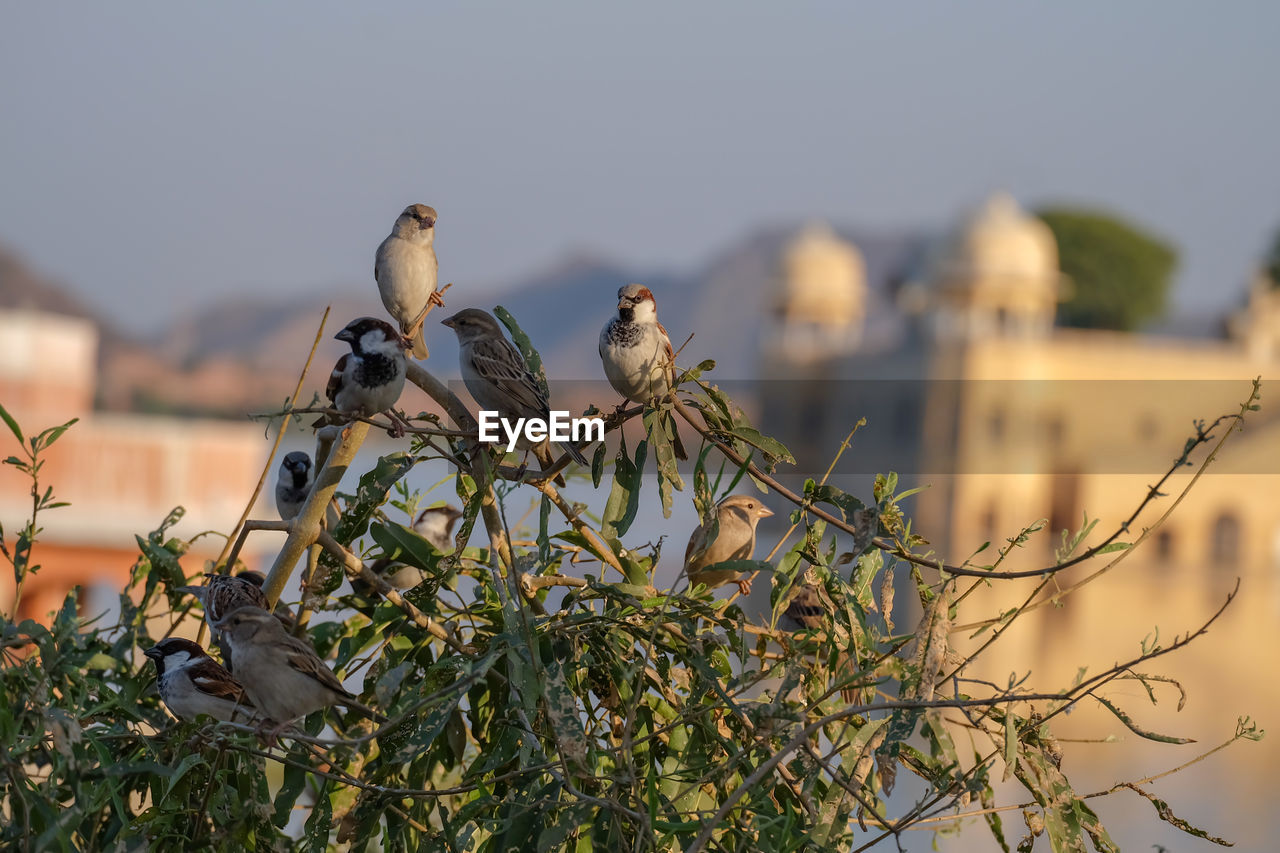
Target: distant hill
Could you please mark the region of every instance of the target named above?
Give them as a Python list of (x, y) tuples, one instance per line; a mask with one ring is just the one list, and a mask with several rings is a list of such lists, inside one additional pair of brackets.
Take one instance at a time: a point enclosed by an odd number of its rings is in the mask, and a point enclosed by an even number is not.
[[(353, 316), (383, 314), (374, 286), (363, 282), (301, 304), (296, 296), (278, 298), (232, 297), (177, 321), (159, 340), (147, 341), (125, 337), (66, 288), (42, 278), (25, 267), (13, 253), (0, 249), (0, 306), (22, 306), (93, 319), (101, 330), (99, 403), (103, 408), (238, 417), (280, 405), (293, 389), (326, 304), (335, 306), (302, 397), (305, 403), (325, 382), (333, 360), (344, 349), (330, 337)], [(680, 357), (683, 365), (714, 357), (719, 380), (748, 380), (757, 376), (758, 345), (771, 308), (780, 253), (798, 226), (764, 228), (724, 250), (699, 270), (685, 274), (625, 268), (604, 259), (580, 255), (482, 296), (471, 296), (456, 286), (448, 292), (446, 313), (473, 305), (490, 309), (499, 304), (510, 310), (540, 349), (550, 376), (569, 380), (602, 378), (596, 353), (599, 331), (615, 308), (618, 287), (640, 281), (655, 292), (660, 317), (678, 348), (691, 333), (697, 333)], [(869, 337), (891, 335), (899, 322), (887, 293), (892, 272), (907, 263), (920, 239), (913, 234), (879, 236), (840, 231), (864, 252), (870, 289)], [(456, 377), (455, 347), (446, 329), (428, 330), (428, 345), (451, 360), (436, 367), (442, 377)]]

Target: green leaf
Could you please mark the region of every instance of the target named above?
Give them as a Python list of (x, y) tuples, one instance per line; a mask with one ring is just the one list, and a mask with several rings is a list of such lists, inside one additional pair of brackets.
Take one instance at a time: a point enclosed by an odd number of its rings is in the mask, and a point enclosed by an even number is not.
[(0, 419), (2, 419), (16, 438), (20, 444), (25, 444), (25, 440), (21, 430), (16, 421), (4, 407), (0, 404)]
[(1139, 736), (1149, 740), (1166, 743), (1178, 744), (1195, 743), (1194, 739), (1163, 735), (1144, 729), (1138, 725), (1130, 716), (1104, 697), (1096, 694), (1089, 694), (1112, 713), (1129, 729)]
[(598, 488), (602, 478), (604, 465), (607, 453), (607, 443), (602, 441), (597, 444), (592, 458), (591, 473), (593, 488)]
[(682, 491), (684, 486), (678, 470), (678, 460), (675, 453), (671, 432), (675, 427), (669, 414), (660, 409), (656, 409), (651, 406), (646, 409), (643, 419), (649, 440), (654, 449), (659, 481), (659, 489), (664, 518), (670, 518), (673, 505), (672, 486)]
[(742, 426), (738, 426), (731, 430), (731, 434), (746, 443), (762, 451), (768, 457), (770, 469), (777, 462), (794, 464), (795, 460), (790, 452), (782, 443), (771, 437), (764, 435), (754, 428)]
[(40, 433), (33, 441), (35, 446), (42, 450), (50, 446), (55, 442), (72, 426), (78, 422), (78, 417), (73, 419), (59, 426), (49, 428)]
[(529, 371), (533, 376), (546, 399), (550, 401), (550, 395), (547, 380), (540, 355), (514, 318), (503, 306), (496, 306), (493, 313), (507, 328), (514, 343), (521, 353)]
[(369, 534), (382, 549), (388, 559), (399, 561), (427, 571), (435, 571), (441, 555), (427, 540), (411, 528), (395, 522), (375, 522), (370, 525)]
[(1160, 819), (1171, 824), (1186, 833), (1222, 846), (1234, 846), (1233, 843), (1212, 835), (1190, 824), (1173, 813), (1166, 801), (1162, 800), (1132, 783), (1122, 783), (1124, 787), (1129, 788), (1148, 800), (1155, 808)]
[(606, 539), (618, 539), (628, 531), (638, 512), (642, 476), (648, 443), (643, 441), (637, 446), (634, 462), (627, 456), (625, 442), (620, 445), (616, 458), (613, 484), (602, 518), (601, 531)]

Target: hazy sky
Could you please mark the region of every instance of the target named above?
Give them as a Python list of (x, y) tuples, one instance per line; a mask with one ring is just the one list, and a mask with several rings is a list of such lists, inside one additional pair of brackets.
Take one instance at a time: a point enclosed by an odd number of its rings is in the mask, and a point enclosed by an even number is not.
[(345, 283), (372, 288), (372, 252), (402, 207), (419, 200), (437, 206), (441, 276), (461, 287), (491, 287), (549, 265), (571, 250), (587, 250), (647, 269), (692, 269), (755, 227), (820, 216), (872, 230), (947, 223), (994, 188), (1007, 188), (1026, 204), (1071, 200), (1109, 207), (1153, 228), (1183, 250), (1177, 296), (1186, 305), (1220, 304), (1239, 295), (1252, 265), (1280, 223), (1279, 3), (743, 3), (539, 4), (417, 3), (7, 3), (0, 20), (0, 240), (131, 328), (148, 328), (230, 291), (301, 292)]

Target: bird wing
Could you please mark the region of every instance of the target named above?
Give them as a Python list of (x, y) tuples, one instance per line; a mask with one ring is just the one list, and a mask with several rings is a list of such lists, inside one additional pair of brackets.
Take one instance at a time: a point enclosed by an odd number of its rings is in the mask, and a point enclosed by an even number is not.
[(549, 404), (517, 349), (503, 337), (496, 340), (485, 339), (475, 340), (470, 349), (472, 365), (478, 375), (496, 388), (521, 409), (523, 415), (549, 416)]
[(818, 630), (824, 627), (831, 606), (824, 600), (825, 596), (815, 584), (805, 582), (799, 586), (784, 613), (803, 629)]
[(668, 332), (667, 331), (660, 322), (656, 324), (658, 329), (662, 336), (664, 347), (664, 354), (668, 362), (673, 362), (674, 357), (674, 353)]
[(242, 687), (230, 674), (226, 669), (211, 659), (200, 662), (188, 668), (187, 672), (192, 683), (203, 693), (249, 707), (253, 707)]
[(691, 534), (686, 550), (684, 564), (686, 571), (690, 570), (706, 552), (708, 543), (706, 529), (701, 523)]
[(339, 359), (330, 375), (329, 379), (326, 386), (326, 396), (332, 404), (336, 404), (336, 399), (342, 384), (342, 379), (351, 357), (351, 353), (346, 353)]
[(295, 670), (314, 679), (344, 698), (355, 698), (319, 658), (312, 647), (305, 641), (295, 637), (288, 636), (281, 639), (289, 666)]

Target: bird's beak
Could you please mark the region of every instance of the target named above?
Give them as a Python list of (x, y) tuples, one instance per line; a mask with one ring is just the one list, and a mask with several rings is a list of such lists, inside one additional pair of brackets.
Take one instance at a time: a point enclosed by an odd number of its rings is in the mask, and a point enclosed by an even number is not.
[(420, 222), (419, 226), (420, 230), (425, 230), (434, 226), (435, 222), (434, 218), (428, 217), (424, 217)]
[(457, 329), (454, 322), (455, 318), (452, 316), (441, 321), (441, 324), (448, 327)]
[(159, 660), (163, 655), (161, 651), (156, 647), (154, 646), (144, 650), (144, 656), (153, 660)]
[(354, 337), (352, 333), (349, 329), (344, 328), (334, 336), (336, 339), (345, 342), (350, 343), (354, 342)]
[(767, 507), (762, 505), (759, 509), (757, 513), (759, 517), (764, 518), (773, 516), (774, 512)]

